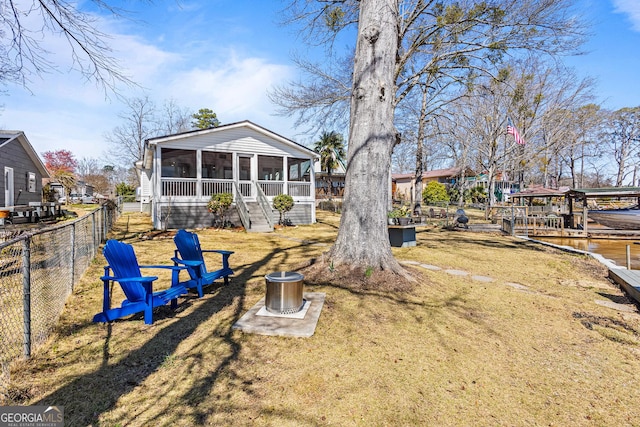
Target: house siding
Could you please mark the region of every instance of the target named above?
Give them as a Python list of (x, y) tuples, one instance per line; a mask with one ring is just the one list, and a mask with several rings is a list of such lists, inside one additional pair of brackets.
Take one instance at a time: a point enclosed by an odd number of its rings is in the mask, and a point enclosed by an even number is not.
[(189, 229), (211, 227), (213, 224), (213, 215), (207, 210), (206, 206), (200, 205), (162, 205), (160, 208), (160, 217), (163, 223), (168, 220), (167, 229), (178, 229), (182, 228)]
[[(293, 206), (292, 210), (286, 213), (286, 218), (291, 221), (292, 225), (303, 225), (310, 224), (311, 220), (313, 205), (305, 203), (298, 203)], [(278, 223), (280, 213), (276, 210), (273, 210), (274, 223)]]
[(149, 204), (152, 192), (151, 184), (150, 171), (142, 171), (140, 176), (141, 192), (140, 197), (141, 195), (141, 202), (144, 204)]
[[(42, 174), (41, 174), (29, 155), (18, 140), (14, 139), (1, 147), (0, 161), (1, 185), (2, 191), (0, 191), (0, 206), (27, 205), (31, 202), (42, 202)], [(5, 201), (5, 180), (4, 167), (6, 166), (13, 168), (14, 190), (14, 201)], [(28, 172), (35, 173), (36, 180), (35, 192), (28, 192)]]
[(294, 148), (251, 129), (241, 129), (229, 129), (224, 132), (201, 135), (194, 135), (178, 141), (169, 141), (158, 144), (161, 148), (169, 148), (189, 150), (205, 150), (225, 152), (236, 152), (242, 154), (253, 154), (277, 156), (288, 156), (295, 157), (301, 155)]
[[(176, 204), (172, 205), (164, 204), (160, 206), (160, 222), (156, 228), (162, 228), (167, 220), (166, 229), (178, 229), (182, 228), (189, 229), (206, 228), (214, 226), (214, 216), (207, 210), (206, 206), (190, 204)], [(293, 225), (306, 225), (312, 223), (313, 203), (296, 203), (291, 211), (286, 214), (286, 218), (290, 220)], [(229, 221), (235, 226), (243, 226), (235, 205), (230, 208), (224, 218)], [(271, 217), (274, 223), (277, 223), (279, 219), (279, 212), (273, 208)]]
[[(145, 195), (148, 191), (153, 219), (155, 228), (192, 228), (209, 227), (213, 225), (213, 216), (205, 209), (209, 197), (203, 194), (202, 187), (196, 186), (195, 197), (190, 182), (187, 191), (175, 196), (162, 195), (163, 178), (161, 177), (162, 149), (196, 150), (196, 162), (200, 164), (203, 152), (209, 151), (233, 153), (233, 180), (237, 183), (239, 179), (237, 165), (237, 157), (251, 157), (252, 181), (259, 182), (258, 166), (259, 156), (309, 159), (312, 163), (318, 156), (310, 150), (287, 139), (248, 122), (193, 133), (172, 135), (148, 140), (144, 164), (146, 168), (141, 177), (141, 194)], [(295, 224), (308, 224), (315, 221), (315, 203), (314, 174), (312, 168), (309, 183), (309, 196), (296, 196), (297, 208), (288, 216)], [(231, 209), (229, 220), (237, 225), (241, 224), (236, 209)], [(287, 167), (282, 178), (278, 181), (284, 190), (276, 191), (288, 191), (287, 180)], [(255, 201), (256, 196), (255, 192), (244, 201), (250, 202)], [(201, 179), (201, 172), (196, 165), (198, 171), (195, 182), (199, 183)], [(149, 173), (149, 177), (144, 177), (144, 172)], [(272, 216), (277, 221), (277, 212)], [(144, 188), (149, 183), (148, 190)]]

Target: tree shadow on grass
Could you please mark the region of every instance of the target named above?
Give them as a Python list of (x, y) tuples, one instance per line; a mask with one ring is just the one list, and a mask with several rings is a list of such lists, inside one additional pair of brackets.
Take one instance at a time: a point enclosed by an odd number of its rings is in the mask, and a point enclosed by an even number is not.
[[(102, 413), (109, 413), (110, 421), (126, 424), (142, 424), (145, 420), (154, 419), (161, 424), (167, 424), (173, 420), (188, 420), (195, 425), (206, 425), (217, 414), (244, 410), (253, 413), (267, 411), (273, 416), (304, 423), (308, 416), (302, 411), (260, 406), (260, 397), (252, 385), (256, 379), (234, 366), (246, 351), (260, 353), (261, 339), (242, 340), (231, 327), (245, 312), (247, 293), (247, 282), (256, 279), (260, 270), (269, 265), (289, 265), (297, 251), (305, 251), (309, 246), (303, 243), (283, 250), (273, 250), (257, 261), (247, 265), (233, 266), (236, 273), (229, 286), (216, 286), (213, 294), (207, 294), (203, 300), (193, 298), (192, 302), (200, 305), (176, 321), (161, 327), (163, 315), (170, 316), (174, 313), (164, 306), (157, 311), (158, 325), (127, 329), (116, 328), (118, 323), (143, 321), (127, 319), (105, 325), (105, 334), (101, 356), (95, 354), (88, 357), (102, 357), (101, 365), (97, 370), (74, 379), (45, 397), (29, 403), (33, 405), (59, 405), (65, 407), (65, 419), (68, 425), (98, 425)], [(329, 281), (310, 283), (310, 288), (341, 289), (363, 298), (382, 298), (413, 311), (417, 321), (429, 326), (426, 318), (451, 313), (475, 323), (482, 323), (481, 318), (468, 315), (477, 309), (460, 293), (427, 300), (417, 300), (409, 294), (380, 292), (372, 289), (355, 289), (341, 286)], [(167, 402), (161, 391), (148, 390), (149, 385), (159, 381), (156, 373), (172, 360), (181, 344), (186, 342), (192, 347), (184, 357), (176, 361), (184, 372), (194, 372), (190, 378), (169, 378), (168, 390), (175, 388), (175, 396)], [(135, 350), (118, 352), (113, 346), (126, 344), (128, 338), (113, 340), (114, 331), (131, 335), (149, 332), (150, 338)], [(227, 396), (212, 395), (216, 387), (226, 382), (232, 381), (234, 390)], [(237, 405), (244, 405), (230, 396), (232, 392), (243, 392), (249, 399), (244, 408)], [(207, 332), (196, 331), (205, 321), (213, 325)], [(219, 322), (211, 321), (212, 317), (227, 308)], [(182, 301), (182, 314), (189, 309), (190, 301)], [(88, 329), (99, 326), (88, 323), (75, 330)], [(216, 341), (215, 354), (211, 354), (210, 341)], [(74, 335), (74, 329), (69, 329), (64, 339)], [(186, 340), (197, 333), (203, 338)], [(442, 336), (441, 341), (446, 346), (446, 337)], [(308, 419), (306, 424), (313, 424), (314, 420)], [(186, 409), (188, 414), (176, 413)], [(154, 374), (150, 383), (144, 383)], [(141, 396), (135, 396), (136, 390), (140, 392)]]
[[(501, 249), (524, 249), (541, 252), (546, 252), (559, 250), (541, 244), (524, 240), (512, 240), (507, 236), (499, 236), (496, 238), (485, 238), (473, 237), (468, 233), (463, 235), (457, 234), (450, 234), (442, 233), (438, 238), (437, 242), (430, 240), (418, 240), (418, 243), (428, 247), (431, 246), (437, 247), (450, 245), (449, 246), (455, 245), (461, 247), (475, 245), (482, 247)], [(430, 233), (430, 230), (416, 231), (417, 237)]]
[[(271, 251), (260, 260), (249, 265), (235, 267), (237, 274), (228, 286), (221, 286), (215, 295), (208, 294), (200, 306), (187, 315), (161, 329), (139, 348), (130, 352), (123, 358), (114, 363), (111, 351), (111, 340), (115, 324), (122, 322), (140, 322), (131, 318), (104, 325), (107, 333), (102, 348), (102, 363), (99, 369), (89, 374), (77, 378), (43, 398), (29, 403), (33, 405), (55, 405), (64, 406), (66, 425), (98, 425), (100, 415), (115, 408), (119, 399), (131, 392), (166, 362), (167, 357), (173, 354), (184, 339), (192, 335), (201, 324), (226, 307), (234, 304), (233, 321), (240, 318), (244, 309), (247, 281), (260, 269), (268, 264), (279, 251)], [(192, 392), (188, 393), (187, 400), (197, 405), (197, 400), (192, 396), (207, 396), (207, 390), (212, 388), (221, 372), (225, 370), (231, 362), (237, 359), (242, 346), (233, 339), (231, 327), (211, 332), (222, 338), (231, 350), (227, 356), (219, 360), (217, 367), (208, 377), (196, 380)], [(163, 312), (168, 309), (164, 307), (158, 310), (155, 320), (161, 320)], [(166, 414), (174, 411), (168, 407), (162, 411)], [(199, 419), (204, 420), (207, 414), (202, 414)], [(182, 300), (181, 304), (189, 303)], [(89, 322), (85, 327), (91, 327)]]

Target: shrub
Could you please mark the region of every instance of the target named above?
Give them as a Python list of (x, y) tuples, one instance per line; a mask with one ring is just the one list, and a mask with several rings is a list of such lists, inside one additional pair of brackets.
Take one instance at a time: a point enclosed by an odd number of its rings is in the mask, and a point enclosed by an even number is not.
[(224, 215), (233, 202), (233, 195), (230, 193), (219, 193), (211, 196), (211, 197), (207, 205), (208, 210), (212, 213), (218, 217), (218, 220), (222, 227), (224, 226)]
[(422, 194), (423, 200), (425, 204), (432, 204), (436, 202), (447, 202), (450, 200), (445, 185), (436, 181), (429, 181), (425, 187)]
[(284, 215), (293, 208), (294, 202), (293, 198), (289, 195), (285, 194), (281, 194), (274, 197), (273, 202), (273, 207), (280, 212), (279, 224), (285, 225)]

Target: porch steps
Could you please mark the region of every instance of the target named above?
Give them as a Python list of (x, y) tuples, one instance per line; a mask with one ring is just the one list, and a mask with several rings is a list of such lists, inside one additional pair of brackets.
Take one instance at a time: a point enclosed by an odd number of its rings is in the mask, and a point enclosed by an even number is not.
[(246, 231), (251, 232), (273, 232), (273, 227), (270, 227), (259, 204), (256, 202), (247, 202), (246, 205), (249, 211), (249, 215), (251, 222), (251, 227)]

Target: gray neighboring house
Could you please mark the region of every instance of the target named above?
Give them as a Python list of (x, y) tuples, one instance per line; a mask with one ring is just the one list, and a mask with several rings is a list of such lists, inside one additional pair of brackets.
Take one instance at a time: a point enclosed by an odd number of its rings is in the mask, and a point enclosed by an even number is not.
[(234, 201), (230, 214), (231, 221), (238, 225), (242, 225), (249, 231), (272, 231), (280, 216), (272, 207), (273, 198), (281, 193), (293, 196), (294, 208), (286, 217), (294, 224), (310, 224), (316, 221), (315, 202), (315, 180), (314, 163), (319, 160), (319, 154), (291, 140), (270, 131), (249, 121), (242, 121), (204, 130), (197, 130), (145, 140), (144, 159), (136, 164), (140, 180), (140, 197), (141, 210), (150, 212), (155, 229), (196, 228), (213, 226), (213, 216), (207, 209), (207, 203), (212, 195), (218, 193), (233, 193)]
[(0, 130), (0, 169), (3, 173), (1, 180), (4, 191), (0, 192), (0, 206), (5, 207), (42, 203), (42, 185), (43, 178), (50, 178), (49, 174), (44, 164), (22, 131), (14, 131)]

